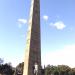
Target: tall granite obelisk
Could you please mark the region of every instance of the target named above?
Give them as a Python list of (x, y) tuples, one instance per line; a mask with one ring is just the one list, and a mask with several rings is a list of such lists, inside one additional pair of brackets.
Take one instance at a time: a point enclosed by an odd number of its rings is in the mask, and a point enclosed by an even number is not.
[[(25, 55), (24, 66), (23, 75), (35, 75), (35, 70), (39, 70), (37, 71), (37, 75), (41, 75), (41, 47), (40, 32), (40, 0), (31, 0), (31, 4), (30, 13), (28, 24), (29, 28), (28, 26), (27, 40), (26, 44)], [(37, 67), (36, 65), (37, 63)]]

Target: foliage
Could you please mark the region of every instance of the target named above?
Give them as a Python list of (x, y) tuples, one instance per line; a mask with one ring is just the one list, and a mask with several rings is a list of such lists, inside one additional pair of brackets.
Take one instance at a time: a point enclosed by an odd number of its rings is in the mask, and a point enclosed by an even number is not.
[(16, 66), (16, 68), (15, 75), (23, 75), (23, 70), (24, 62), (20, 63), (18, 63), (20, 64)]
[[(49, 65), (47, 66), (43, 68), (45, 69), (41, 69), (41, 75), (75, 75), (75, 68), (70, 68), (69, 66), (65, 65), (59, 65), (57, 66)], [(17, 68), (13, 68), (10, 64), (0, 64), (0, 74), (4, 75), (2, 74), (9, 75), (23, 75), (23, 72), (24, 62), (20, 63), (15, 67)]]
[(0, 74), (5, 75), (3, 74), (8, 75), (13, 75), (14, 73), (14, 69), (12, 68), (13, 67), (7, 64), (1, 64), (0, 67)]
[(75, 75), (75, 68), (70, 68), (69, 66), (65, 65), (59, 65), (57, 66), (49, 65), (45, 68), (44, 72), (45, 70), (45, 74), (43, 75)]

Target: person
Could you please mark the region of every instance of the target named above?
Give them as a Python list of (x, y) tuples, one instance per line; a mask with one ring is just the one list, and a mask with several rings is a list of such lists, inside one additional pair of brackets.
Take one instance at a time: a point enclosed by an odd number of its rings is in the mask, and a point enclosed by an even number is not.
[(38, 65), (39, 64), (35, 63), (34, 68), (34, 74), (37, 75), (38, 73)]

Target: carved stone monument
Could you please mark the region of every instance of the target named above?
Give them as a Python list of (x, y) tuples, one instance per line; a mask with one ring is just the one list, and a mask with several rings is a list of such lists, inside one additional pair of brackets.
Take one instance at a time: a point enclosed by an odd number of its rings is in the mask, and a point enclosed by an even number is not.
[(23, 75), (41, 75), (41, 47), (40, 32), (40, 0), (31, 0), (31, 4), (30, 13), (28, 24), (29, 27), (28, 28), (27, 39), (26, 42), (27, 40), (26, 44), (25, 55), (24, 66)]

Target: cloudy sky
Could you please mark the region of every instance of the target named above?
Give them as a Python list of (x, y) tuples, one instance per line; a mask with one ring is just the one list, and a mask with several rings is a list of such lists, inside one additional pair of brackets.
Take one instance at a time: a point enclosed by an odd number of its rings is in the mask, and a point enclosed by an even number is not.
[[(74, 60), (75, 54), (75, 0), (40, 0), (40, 8), (41, 28), (41, 43), (42, 65), (49, 65), (47, 64), (56, 65), (60, 65), (62, 64), (67, 65), (71, 67), (75, 67), (75, 58)], [(0, 58), (4, 59), (5, 62), (11, 62), (13, 66), (15, 66), (19, 63), (23, 61), (24, 57), (25, 48), (26, 44), (26, 39), (28, 26), (27, 21), (29, 18), (29, 14), (30, 4), (31, 0), (0, 0)]]

